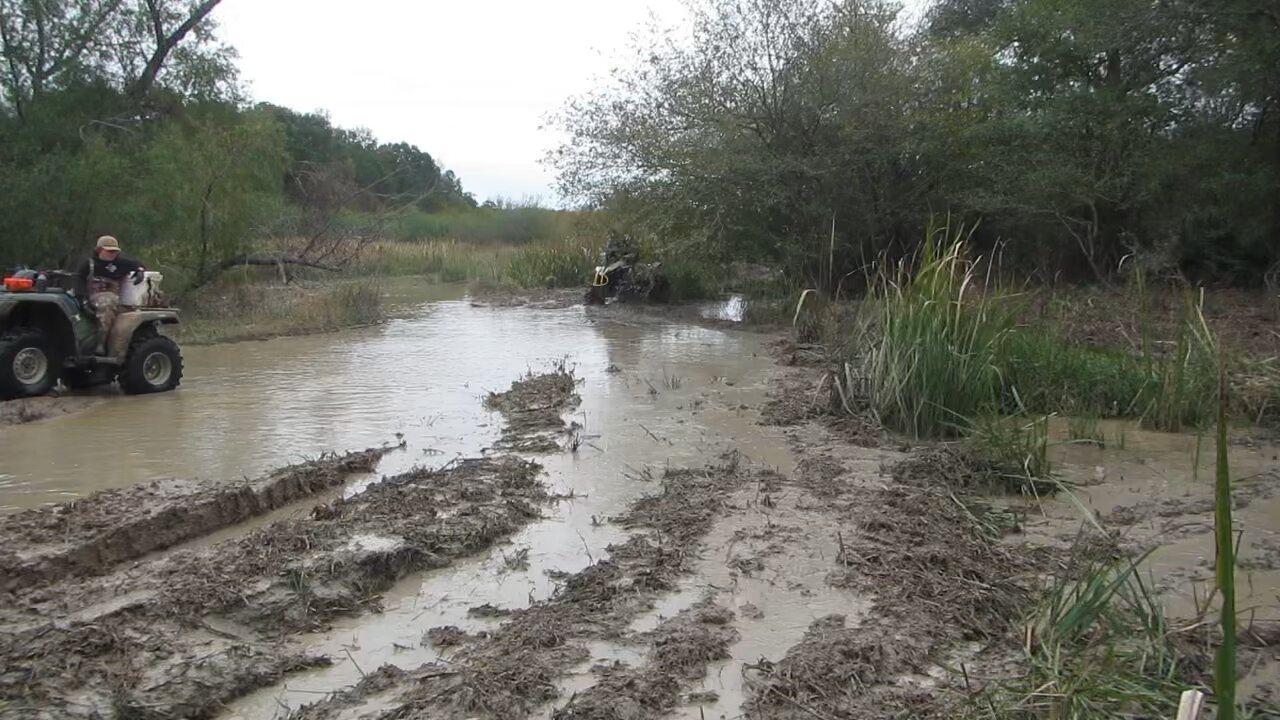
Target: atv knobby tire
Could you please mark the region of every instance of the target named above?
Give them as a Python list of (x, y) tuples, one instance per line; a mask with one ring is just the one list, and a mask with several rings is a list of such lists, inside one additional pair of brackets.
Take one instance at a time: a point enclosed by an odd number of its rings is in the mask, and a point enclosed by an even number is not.
[(584, 300), (587, 305), (602, 305), (606, 303), (608, 285), (591, 285), (585, 293)]
[(43, 333), (30, 329), (16, 329), (0, 337), (0, 400), (45, 395), (53, 389), (59, 376), (61, 361), (54, 349), (53, 345)]
[(153, 329), (140, 331), (131, 344), (124, 366), (118, 378), (121, 389), (128, 394), (144, 394), (171, 391), (180, 384), (183, 371), (183, 361), (179, 347), (171, 338), (158, 334)]

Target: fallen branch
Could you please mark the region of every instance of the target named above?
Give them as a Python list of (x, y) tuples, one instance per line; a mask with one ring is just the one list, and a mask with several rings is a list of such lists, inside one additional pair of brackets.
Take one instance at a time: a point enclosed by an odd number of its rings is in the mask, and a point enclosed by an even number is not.
[(219, 270), (226, 270), (234, 267), (247, 265), (276, 267), (282, 265), (295, 265), (314, 268), (336, 273), (339, 268), (307, 260), (302, 258), (289, 256), (247, 255), (239, 255), (222, 261), (219, 266)]

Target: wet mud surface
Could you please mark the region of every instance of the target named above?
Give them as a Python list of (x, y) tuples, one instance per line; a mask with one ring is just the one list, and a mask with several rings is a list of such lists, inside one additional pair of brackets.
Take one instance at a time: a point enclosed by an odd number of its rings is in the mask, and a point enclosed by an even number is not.
[[(381, 594), (407, 573), (442, 567), (487, 547), (540, 516), (540, 507), (550, 501), (537, 464), (512, 456), (477, 458), (383, 478), (355, 494), (316, 505), (307, 516), (277, 521), (215, 544), (193, 546), (127, 563), (147, 553), (239, 521), (371, 469), (385, 450), (373, 450), (287, 468), (240, 487), (184, 487), (179, 483), (106, 491), (76, 503), (17, 515), (8, 530), (24, 558), (41, 558), (8, 577), (4, 607), (0, 612), (0, 717), (212, 717), (228, 702), (295, 671), (327, 665), (332, 659), (286, 644), (290, 635), (323, 627), (335, 618), (377, 611)], [(139, 502), (155, 507), (158, 512), (137, 514)], [(70, 556), (51, 551), (69, 546)]]
[(345, 482), (353, 474), (371, 472), (388, 449), (373, 449), (323, 458), (288, 467), (240, 484), (196, 483), (179, 480), (162, 481), (126, 488), (101, 491), (86, 498), (49, 508), (8, 515), (0, 529), (0, 590), (9, 591), (58, 580), (72, 574), (89, 575), (105, 573), (118, 563), (132, 560), (268, 512)]
[[(1189, 438), (1134, 431), (1105, 449), (1068, 442), (1055, 427), (1054, 468), (1073, 494), (1001, 495), (990, 468), (955, 447), (909, 447), (862, 415), (837, 412), (822, 347), (724, 333), (714, 312), (699, 325), (668, 324), (653, 313), (610, 307), (584, 314), (550, 297), (499, 309), (482, 299), (435, 308), (444, 315), (425, 339), (467, 320), (482, 320), (469, 361), (478, 366), (511, 344), (482, 345), (510, 315), (580, 341), (573, 366), (557, 361), (540, 373), (529, 355), (503, 362), (503, 378), (446, 369), (422, 382), (448, 386), (433, 396), (475, 411), (422, 421), (376, 466), (326, 456), (278, 507), (264, 498), (263, 482), (296, 471), (265, 472), (216, 503), (203, 483), (138, 485), (35, 514), (11, 515), (0, 636), (0, 717), (402, 719), (406, 718), (961, 718), (975, 690), (1016, 673), (1027, 617), (1047, 576), (1070, 566), (1083, 534), (1098, 553), (1124, 557), (1151, 549), (1147, 564), (1192, 658), (1203, 658), (1214, 638), (1186, 627), (1212, 576), (1211, 453)], [(1248, 691), (1259, 700), (1274, 697), (1280, 511), (1275, 450), (1256, 444), (1233, 449), (1242, 540), (1241, 579), (1253, 615), (1241, 638)], [(336, 405), (351, 440), (397, 429), (384, 415), (421, 411), (422, 387), (406, 380), (380, 414), (363, 414), (355, 400)], [(162, 503), (173, 495), (204, 499), (186, 522), (175, 522)], [(211, 533), (232, 511), (249, 507), (259, 519)], [(115, 509), (135, 504), (165, 510), (125, 521)], [(413, 334), (423, 326), (391, 322), (385, 331)], [(55, 551), (91, 560), (44, 562)], [(158, 538), (112, 545), (115, 535)], [(562, 342), (539, 353), (563, 359)]]
[(5, 428), (9, 426), (26, 424), (71, 414), (85, 409), (98, 402), (96, 397), (85, 395), (60, 395), (35, 398), (27, 398), (0, 402), (0, 433), (4, 432)]
[(624, 542), (608, 547), (608, 557), (564, 578), (553, 597), (512, 612), (498, 629), (482, 638), (468, 638), (446, 663), (429, 664), (404, 673), (387, 667), (340, 696), (304, 707), (297, 716), (313, 720), (365, 716), (360, 709), (375, 705), (386, 709), (386, 714), (372, 713), (368, 717), (527, 717), (541, 706), (562, 699), (558, 681), (593, 656), (584, 644), (592, 639), (651, 647), (645, 663), (635, 668), (616, 662), (591, 668), (598, 681), (554, 711), (553, 718), (613, 717), (608, 708), (628, 707), (642, 713), (633, 717), (658, 717), (677, 702), (683, 685), (701, 678), (708, 662), (728, 656), (725, 649), (734, 636), (730, 612), (706, 603), (645, 633), (628, 632), (632, 620), (652, 609), (660, 594), (674, 590), (679, 579), (693, 571), (693, 559), (735, 486), (773, 477), (771, 471), (743, 467), (735, 456), (700, 470), (675, 469), (663, 474), (660, 493), (640, 499), (615, 522), (632, 532)]

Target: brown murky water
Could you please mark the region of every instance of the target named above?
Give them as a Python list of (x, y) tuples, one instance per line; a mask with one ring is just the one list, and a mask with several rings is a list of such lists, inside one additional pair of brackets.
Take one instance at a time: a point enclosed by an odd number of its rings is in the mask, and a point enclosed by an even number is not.
[[(583, 404), (567, 419), (582, 424), (585, 442), (577, 452), (539, 458), (555, 491), (573, 494), (503, 547), (440, 571), (409, 576), (386, 594), (383, 613), (340, 621), (328, 632), (300, 638), (299, 643), (336, 659), (332, 667), (297, 674), (234, 703), (222, 716), (239, 719), (285, 717), (290, 710), (351, 685), (384, 662), (410, 668), (448, 656), (422, 640), (426, 629), (447, 624), (471, 631), (491, 629), (500, 621), (468, 617), (472, 606), (522, 607), (555, 591), (554, 573), (579, 571), (625, 534), (604, 520), (654, 488), (643, 469), (702, 464), (733, 448), (753, 462), (790, 472), (795, 462), (781, 429), (758, 426), (755, 414), (777, 369), (757, 334), (676, 323), (611, 308), (478, 307), (455, 288), (401, 288), (394, 299), (405, 307), (399, 318), (379, 327), (337, 334), (187, 349), (188, 373), (179, 393), (132, 399), (109, 395), (82, 413), (0, 430), (0, 512), (30, 507), (150, 479), (184, 477), (231, 481), (326, 451), (364, 448), (404, 439), (406, 447), (383, 460), (380, 475), (477, 454), (497, 440), (501, 420), (481, 406), (484, 394), (563, 358), (576, 369)], [(766, 656), (776, 661), (818, 617), (840, 612), (855, 622), (867, 613), (867, 600), (823, 581), (836, 553), (836, 530), (819, 507), (809, 512), (782, 497), (774, 510), (751, 505), (749, 488), (733, 504), (750, 509), (715, 527), (695, 576), (632, 627), (643, 631), (711, 593), (738, 614), (733, 659), (715, 664), (701, 686), (720, 695), (716, 703), (680, 709), (678, 717), (738, 718), (743, 698), (743, 666)], [(1075, 483), (1081, 504), (1105, 518), (1123, 507), (1136, 519), (1125, 532), (1137, 543), (1161, 543), (1150, 562), (1176, 615), (1188, 615), (1211, 577), (1213, 540), (1203, 501), (1212, 495), (1212, 442), (1191, 436), (1147, 433), (1113, 424), (1102, 426), (1109, 448), (1055, 443), (1055, 469)], [(1261, 491), (1236, 517), (1246, 537), (1241, 606), (1254, 605), (1256, 616), (1279, 620), (1280, 498)], [(1028, 536), (1063, 543), (1080, 527), (1081, 513), (1073, 502), (1054, 500), (1028, 506)], [(641, 648), (602, 642), (589, 646), (593, 658), (563, 683), (563, 698), (595, 682), (587, 668), (601, 660), (640, 661)], [(1234, 476), (1242, 483), (1277, 466), (1274, 447), (1237, 447), (1233, 451)], [(849, 447), (846, 458), (852, 471), (874, 477), (885, 453)], [(741, 319), (739, 300), (705, 307), (709, 319)], [(528, 569), (509, 570), (506, 558), (527, 548)], [(753, 574), (730, 571), (736, 559), (759, 561)], [(246, 530), (243, 525), (200, 540), (207, 543)], [(293, 506), (258, 522), (308, 510)], [(368, 478), (345, 489), (355, 493)]]
[[(330, 631), (301, 641), (340, 659), (332, 668), (291, 677), (288, 682), (249, 697), (228, 710), (227, 717), (268, 718), (359, 680), (360, 674), (388, 661), (408, 667), (438, 658), (435, 650), (420, 643), (425, 629), (445, 624), (480, 630), (493, 623), (466, 617), (473, 605), (523, 606), (555, 590), (545, 571), (577, 572), (623, 534), (603, 521), (654, 486), (636, 476), (647, 467), (702, 464), (735, 447), (752, 461), (789, 471), (793, 460), (780, 431), (759, 427), (749, 409), (763, 402), (773, 364), (757, 334), (672, 323), (621, 309), (484, 307), (458, 295), (424, 304), (383, 326), (344, 333), (186, 349), (187, 374), (179, 392), (139, 399), (108, 395), (85, 412), (0, 431), (0, 508), (9, 511), (82, 496), (94, 490), (172, 476), (231, 481), (326, 451), (364, 448), (405, 439), (406, 449), (387, 456), (378, 471), (386, 475), (417, 465), (441, 465), (459, 456), (477, 454), (497, 440), (501, 419), (481, 407), (484, 394), (563, 358), (576, 369), (583, 403), (569, 419), (582, 425), (586, 441), (578, 452), (543, 458), (550, 484), (574, 497), (492, 554), (435, 573), (407, 578), (387, 595), (384, 614), (344, 621)], [(504, 557), (522, 548), (529, 548), (529, 569), (508, 573)], [(731, 301), (706, 308), (708, 318), (733, 319), (741, 309)], [(200, 540), (207, 543), (246, 529), (241, 525)], [(286, 508), (270, 517), (306, 512), (306, 508)], [(810, 612), (795, 621), (803, 629)]]

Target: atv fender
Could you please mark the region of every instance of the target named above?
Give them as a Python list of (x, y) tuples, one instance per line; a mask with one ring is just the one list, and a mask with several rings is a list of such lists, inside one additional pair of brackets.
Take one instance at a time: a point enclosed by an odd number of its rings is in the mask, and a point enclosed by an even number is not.
[(108, 344), (108, 356), (123, 363), (133, 338), (139, 328), (149, 325), (165, 325), (176, 324), (180, 321), (176, 312), (169, 310), (136, 310), (120, 312), (117, 316), (112, 327)]

